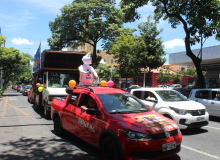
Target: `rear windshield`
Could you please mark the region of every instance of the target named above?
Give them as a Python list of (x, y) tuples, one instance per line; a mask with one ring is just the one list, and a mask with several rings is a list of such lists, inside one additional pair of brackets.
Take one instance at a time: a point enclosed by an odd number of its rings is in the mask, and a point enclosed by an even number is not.
[(132, 95), (128, 94), (97, 94), (97, 95), (102, 103), (107, 112), (108, 112), (112, 114), (124, 114), (135, 113), (146, 112), (150, 111), (150, 109), (142, 103), (142, 102)]

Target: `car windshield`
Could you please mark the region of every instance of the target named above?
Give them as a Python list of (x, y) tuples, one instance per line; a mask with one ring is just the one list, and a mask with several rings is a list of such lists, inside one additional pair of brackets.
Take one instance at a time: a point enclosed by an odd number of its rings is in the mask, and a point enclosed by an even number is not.
[(170, 102), (179, 101), (189, 101), (185, 96), (178, 92), (173, 90), (161, 90), (159, 91), (155, 91), (160, 97), (163, 101), (172, 101)]
[(30, 89), (32, 87), (30, 86), (26, 86), (25, 89)]
[(63, 73), (53, 72), (49, 72), (48, 75), (48, 87), (59, 87), (57, 88), (64, 87), (68, 87), (68, 82), (71, 80), (75, 80), (77, 83), (79, 76), (79, 75), (75, 73)]
[(107, 112), (111, 113), (112, 114), (124, 114), (135, 113), (146, 112), (150, 111), (148, 107), (147, 107), (139, 100), (133, 96), (129, 94), (98, 94), (98, 96), (103, 105)]

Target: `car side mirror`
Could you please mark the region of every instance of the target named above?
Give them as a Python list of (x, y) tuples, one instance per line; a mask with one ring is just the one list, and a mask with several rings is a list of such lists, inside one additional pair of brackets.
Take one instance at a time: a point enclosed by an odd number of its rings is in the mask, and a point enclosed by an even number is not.
[(98, 116), (99, 114), (99, 110), (94, 108), (88, 108), (86, 111), (87, 114), (96, 115)]

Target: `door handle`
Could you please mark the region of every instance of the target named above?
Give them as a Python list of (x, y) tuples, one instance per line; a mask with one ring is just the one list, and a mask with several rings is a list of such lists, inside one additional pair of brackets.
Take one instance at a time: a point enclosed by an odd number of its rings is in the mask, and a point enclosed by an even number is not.
[(73, 112), (73, 116), (76, 116), (75, 112), (74, 114)]
[(214, 102), (211, 102), (211, 104), (214, 104)]

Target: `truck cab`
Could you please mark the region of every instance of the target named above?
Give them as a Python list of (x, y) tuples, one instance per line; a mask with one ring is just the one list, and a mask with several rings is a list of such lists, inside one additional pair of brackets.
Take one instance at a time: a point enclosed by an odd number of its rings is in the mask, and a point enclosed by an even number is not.
[[(34, 73), (33, 74), (32, 82), (33, 92), (34, 98), (33, 96), (35, 109), (44, 109), (44, 112), (45, 118), (49, 119), (50, 117), (51, 103), (55, 96), (56, 97), (62, 97), (66, 98), (67, 94), (65, 90), (67, 86), (68, 88), (68, 83), (70, 79), (74, 79), (78, 84), (79, 80), (79, 72), (78, 68), (82, 63), (82, 57), (86, 54), (84, 53), (77, 52), (57, 51), (45, 50), (42, 52), (41, 61), (41, 66), (40, 70)], [(38, 92), (38, 88), (35, 84), (39, 83), (43, 88), (42, 92)]]

